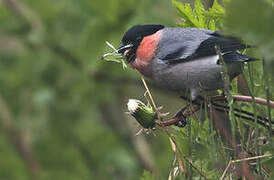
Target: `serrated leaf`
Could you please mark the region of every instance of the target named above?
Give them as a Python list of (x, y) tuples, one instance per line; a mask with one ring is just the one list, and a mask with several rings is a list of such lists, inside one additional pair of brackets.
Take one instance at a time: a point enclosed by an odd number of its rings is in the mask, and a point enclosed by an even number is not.
[(215, 0), (212, 7), (207, 10), (205, 10), (203, 5), (200, 0), (196, 0), (194, 9), (193, 10), (189, 3), (183, 4), (182, 3), (175, 0), (171, 1), (178, 11), (180, 16), (184, 19), (183, 23), (178, 26), (183, 27), (193, 27), (209, 29), (214, 30), (218, 30), (222, 26), (222, 22), (225, 14), (225, 11), (223, 7)]
[(217, 0), (214, 0), (213, 4), (209, 11), (212, 11), (212, 14), (214, 11), (215, 14), (220, 16), (224, 16), (225, 12), (225, 9), (219, 4)]
[(196, 18), (194, 14), (190, 5), (191, 4), (185, 3), (187, 4), (183, 4), (175, 0), (172, 1), (173, 4), (179, 12), (180, 16), (186, 21), (184, 22), (192, 26), (193, 27), (198, 27), (202, 28), (202, 27), (199, 22)]
[(204, 17), (205, 10), (203, 5), (200, 0), (196, 0), (195, 3), (195, 7), (194, 11), (196, 15), (199, 22), (199, 24), (201, 24), (204, 28), (205, 24), (205, 15)]

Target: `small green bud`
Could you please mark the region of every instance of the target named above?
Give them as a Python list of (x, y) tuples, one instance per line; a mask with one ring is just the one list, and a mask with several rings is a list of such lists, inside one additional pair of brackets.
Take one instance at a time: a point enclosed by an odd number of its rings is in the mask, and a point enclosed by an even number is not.
[(156, 124), (155, 121), (157, 118), (156, 114), (152, 107), (148, 105), (146, 105), (142, 102), (139, 100), (133, 99), (129, 99), (129, 100), (127, 104), (128, 109), (130, 114), (135, 118), (142, 127), (147, 129), (149, 128), (153, 128), (155, 125)]

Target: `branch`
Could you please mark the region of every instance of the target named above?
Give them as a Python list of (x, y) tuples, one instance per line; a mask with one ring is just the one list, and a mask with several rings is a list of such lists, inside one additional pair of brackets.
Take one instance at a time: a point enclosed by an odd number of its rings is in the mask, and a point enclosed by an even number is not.
[[(248, 102), (252, 102), (253, 101), (251, 96), (250, 96), (234, 95), (232, 96), (234, 101)], [(265, 99), (257, 97), (254, 97), (254, 102), (260, 104), (264, 105), (268, 105), (268, 101)], [(274, 107), (274, 101), (269, 100), (269, 107), (270, 105), (273, 109)]]
[[(253, 101), (251, 96), (237, 95), (232, 95), (232, 97), (234, 101), (245, 102), (251, 102), (249, 103), (253, 102)], [(274, 107), (274, 101), (269, 100), (269, 103), (266, 99), (258, 97), (254, 97), (254, 102), (260, 104), (264, 105), (268, 105), (272, 107), (273, 109)], [(226, 96), (218, 95), (220, 96), (215, 96), (210, 99), (214, 102), (215, 101), (222, 101), (226, 100)]]
[(226, 174), (228, 170), (231, 165), (231, 164), (245, 161), (253, 160), (262, 158), (274, 156), (271, 154), (267, 154), (265, 155), (261, 155), (259, 156), (246, 158), (234, 160), (230, 160), (220, 179), (222, 179), (220, 180), (224, 179)]
[[(201, 104), (193, 102), (196, 104), (192, 107), (192, 108), (185, 111), (180, 115), (178, 115), (178, 113), (183, 110), (180, 110), (171, 120), (165, 121), (161, 121), (157, 120), (156, 123), (161, 126), (164, 127), (174, 125), (178, 123), (182, 118), (186, 118), (191, 115), (198, 111), (200, 108)], [(254, 116), (255, 115), (246, 111), (242, 111), (238, 109), (234, 109), (237, 113), (235, 113), (235, 116), (246, 120), (254, 122), (256, 120), (253, 118)], [(214, 103), (212, 103), (213, 106), (215, 110), (222, 112), (227, 112), (229, 111), (229, 107)], [(258, 116), (258, 124), (262, 125), (263, 126), (267, 126), (266, 122), (268, 122), (267, 119), (263, 118), (260, 116)], [(242, 113), (251, 116), (251, 117), (245, 116), (241, 114), (240, 113)], [(274, 134), (274, 130), (271, 130), (272, 134)]]

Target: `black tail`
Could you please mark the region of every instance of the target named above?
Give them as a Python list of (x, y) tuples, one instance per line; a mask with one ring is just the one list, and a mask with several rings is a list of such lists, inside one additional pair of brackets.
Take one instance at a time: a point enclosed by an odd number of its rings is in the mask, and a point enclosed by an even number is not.
[(230, 64), (228, 63), (242, 62), (240, 63), (246, 62), (259, 60), (259, 59), (247, 56), (239, 53), (235, 51), (234, 52), (230, 52), (223, 54), (223, 58), (225, 62), (225, 63)]

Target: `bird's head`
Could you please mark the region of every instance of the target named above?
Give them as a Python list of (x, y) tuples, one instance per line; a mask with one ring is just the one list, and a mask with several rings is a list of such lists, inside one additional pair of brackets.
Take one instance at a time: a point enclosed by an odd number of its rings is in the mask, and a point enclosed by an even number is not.
[[(123, 54), (126, 59), (128, 63), (133, 63), (138, 55), (143, 56), (149, 56), (150, 53), (154, 53), (155, 49), (155, 45), (159, 40), (159, 36), (155, 37), (153, 35), (158, 31), (164, 28), (164, 26), (162, 25), (136, 25), (132, 27), (124, 34), (124, 35), (122, 39), (121, 44), (118, 51), (119, 53)], [(154, 44), (152, 43), (155, 42)], [(152, 50), (153, 52), (150, 51)]]

